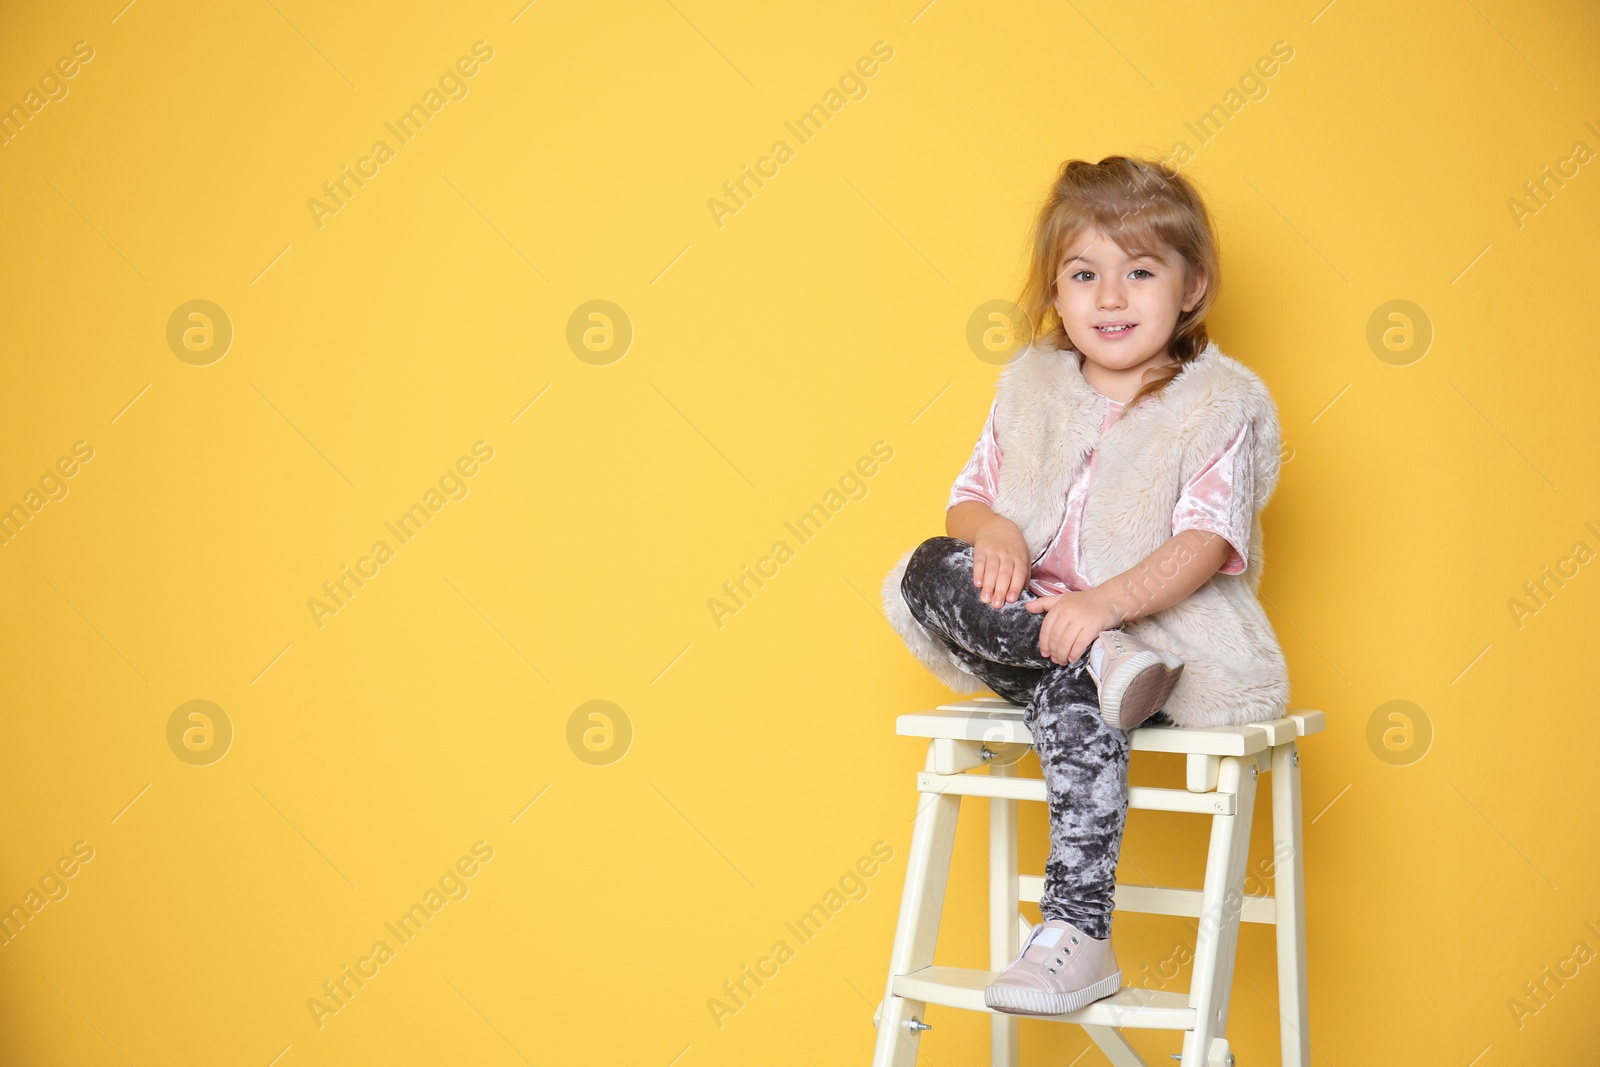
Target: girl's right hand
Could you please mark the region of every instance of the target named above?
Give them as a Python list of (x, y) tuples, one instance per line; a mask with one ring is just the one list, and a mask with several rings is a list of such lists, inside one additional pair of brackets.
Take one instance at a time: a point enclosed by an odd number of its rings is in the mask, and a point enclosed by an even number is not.
[(996, 609), (1008, 602), (1015, 601), (1031, 575), (1031, 564), (1028, 548), (1020, 527), (1009, 519), (996, 515), (980, 526), (974, 537), (974, 584), (980, 588), (980, 599)]

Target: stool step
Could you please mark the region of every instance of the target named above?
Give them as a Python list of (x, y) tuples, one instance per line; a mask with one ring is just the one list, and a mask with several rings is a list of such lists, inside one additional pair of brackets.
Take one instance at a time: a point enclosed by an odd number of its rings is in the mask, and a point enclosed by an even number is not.
[[(982, 709), (951, 710), (960, 706), (948, 705), (937, 710), (901, 715), (896, 720), (896, 733), (905, 736), (981, 741), (990, 744), (1032, 744), (1031, 732), (1021, 719), (1021, 707), (1005, 712)], [(1247, 726), (1188, 728), (1161, 726), (1140, 726), (1129, 733), (1131, 750), (1244, 756), (1272, 747), (1269, 732)]]
[[(1077, 1011), (1055, 1016), (1037, 1017), (1050, 1021), (1128, 1028), (1184, 1031), (1194, 1029), (1197, 1012), (1188, 1004), (1188, 994), (1124, 986), (1118, 993), (1098, 1000)], [(967, 1010), (997, 1014), (984, 1003), (984, 990), (1000, 972), (944, 966), (930, 966), (893, 979), (893, 994), (905, 999)]]
[[(1140, 726), (1129, 733), (1132, 750), (1244, 756), (1326, 729), (1324, 712), (1303, 708), (1280, 719), (1235, 726), (1204, 727)], [(982, 698), (937, 706), (935, 710), (897, 716), (896, 729), (900, 735), (978, 741), (994, 744), (1031, 744), (1031, 733), (1021, 721), (1025, 708), (996, 698)]]
[[(1192, 917), (1197, 919), (1201, 914), (1202, 890), (1181, 887), (1163, 887), (1117, 882), (1114, 888), (1113, 907), (1115, 911), (1143, 914)], [(1275, 896), (1271, 894), (1245, 893), (1237, 906), (1241, 921), (1272, 925), (1277, 921)], [(1020, 874), (1018, 878), (1018, 900), (1038, 903), (1043, 892), (1044, 878), (1038, 875)]]
[[(975, 796), (1042, 803), (1048, 803), (1046, 784), (1042, 778), (1013, 777), (967, 774), (942, 775), (932, 772), (921, 772), (916, 777), (918, 791), (926, 794)], [(1128, 788), (1128, 806), (1133, 809), (1154, 810), (1212, 815), (1234, 815), (1236, 810), (1234, 794), (1201, 793), (1158, 787), (1133, 786)]]

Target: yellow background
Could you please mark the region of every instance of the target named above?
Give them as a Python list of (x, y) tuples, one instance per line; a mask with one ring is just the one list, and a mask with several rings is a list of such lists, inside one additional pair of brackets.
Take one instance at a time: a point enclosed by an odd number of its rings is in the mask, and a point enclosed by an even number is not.
[[(1584, 3), (1125, 5), (558, 3), (330, 5), (281, 0), (227, 4), (6, 5), (0, 103), (9, 108), (82, 39), (95, 54), (0, 152), (5, 258), (0, 505), (19, 503), (79, 440), (94, 454), (0, 553), (6, 683), (0, 907), (12, 908), (81, 840), (94, 855), (0, 952), (0, 1059), (15, 1064), (865, 1064), (897, 914), (923, 748), (893, 721), (950, 696), (904, 650), (876, 604), (880, 580), (903, 551), (942, 530), (942, 505), (989, 406), (997, 370), (964, 340), (972, 309), (1015, 294), (1032, 209), (1062, 159), (1188, 147), (1220, 229), (1225, 268), (1212, 336), (1266, 379), (1280, 407), (1287, 463), (1267, 513), (1264, 599), (1290, 661), (1296, 707), (1325, 709), (1331, 729), (1303, 746), (1312, 1044), (1317, 1065), (1595, 1063), (1600, 869), (1593, 846), (1598, 498), (1593, 309), (1600, 176), (1590, 162), (1519, 224), (1508, 203), (1581, 143), (1600, 150), (1596, 13)], [(494, 58), (320, 228), (307, 205), (481, 39)], [(481, 439), (494, 459), (320, 627), (307, 605)], [(308, 1005), (481, 840), (494, 858), (320, 1028)], [(1271, 929), (1245, 928), (1228, 1032), (1242, 1065), (1277, 1062)], [(1204, 823), (1134, 812), (1121, 879), (1199, 884)], [(964, 818), (939, 962), (984, 965), (983, 806)], [(1193, 923), (1124, 914), (1115, 928), (1126, 981), (1146, 985)], [(196, 367), (167, 347), (168, 318), (196, 298), (221, 306), (235, 333), (223, 359)], [(167, 745), (168, 719), (191, 699), (220, 706), (235, 734), (222, 760), (195, 767)], [(635, 332), (623, 358), (593, 366), (568, 347), (568, 318), (597, 298), (618, 304)], [(1414, 302), (1434, 332), (1425, 355), (1387, 363), (1366, 342), (1369, 319), (1389, 300)], [(809, 144), (785, 130), (881, 39), (894, 53)], [(575, 710), (612, 701), (632, 736), (620, 761), (593, 766), (568, 739)], [(935, 1067), (982, 1061), (988, 1021), (936, 1008), (922, 1050)], [(1433, 737), (1421, 760), (1368, 743), (1371, 717), (1390, 700), (1412, 701)], [(881, 440), (894, 452), (807, 543), (787, 531)], [(1294, 54), (1203, 144), (1190, 127), (1281, 40)], [(794, 156), (720, 228), (706, 204), (782, 138)], [(1027, 1021), (1027, 1063), (1104, 1063), (1078, 1028)], [(784, 939), (796, 950), (757, 994), (718, 1024), (707, 1004)], [(709, 603), (783, 539), (794, 553), (720, 626)], [(1509, 602), (1581, 543), (1577, 574), (1519, 626)], [(807, 944), (785, 928), (843, 880), (855, 893)], [(1045, 812), (1028, 807), (1024, 866), (1043, 869)], [(1582, 946), (1542, 1006), (1522, 989)], [(1134, 782), (1176, 782), (1180, 767), (1138, 758)], [(845, 876), (880, 841), (893, 855), (857, 884)], [(1178, 1048), (1175, 1036), (1134, 1034), (1152, 1064)], [(1261, 817), (1251, 864), (1272, 855)]]

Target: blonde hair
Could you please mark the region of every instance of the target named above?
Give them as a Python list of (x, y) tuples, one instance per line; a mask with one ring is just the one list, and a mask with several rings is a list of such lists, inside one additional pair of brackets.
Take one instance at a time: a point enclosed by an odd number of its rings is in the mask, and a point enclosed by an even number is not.
[(1032, 229), (1030, 261), (1019, 304), (1033, 327), (1035, 339), (1076, 355), (1081, 369), (1085, 356), (1074, 348), (1053, 302), (1069, 245), (1088, 230), (1098, 229), (1130, 255), (1161, 254), (1164, 247), (1177, 253), (1188, 269), (1190, 280), (1202, 271), (1207, 279), (1198, 304), (1191, 311), (1180, 311), (1168, 351), (1178, 364), (1152, 369), (1123, 411), (1130, 411), (1144, 396), (1157, 394), (1204, 350), (1209, 340), (1204, 319), (1215, 300), (1220, 278), (1216, 234), (1200, 193), (1188, 179), (1153, 160), (1116, 155), (1094, 163), (1078, 159), (1065, 161), (1040, 207)]

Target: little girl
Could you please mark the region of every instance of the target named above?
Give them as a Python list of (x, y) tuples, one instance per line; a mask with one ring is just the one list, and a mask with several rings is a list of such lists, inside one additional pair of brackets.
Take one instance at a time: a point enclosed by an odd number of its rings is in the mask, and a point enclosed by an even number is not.
[(950, 493), (945, 536), (931, 538), (904, 555), (884, 584), (889, 620), (921, 662), (960, 693), (988, 688), (1024, 709), (1047, 785), (1051, 839), (1040, 912), (1018, 956), (985, 990), (986, 1005), (1007, 1013), (1055, 1016), (1119, 991), (1122, 975), (1109, 942), (1115, 874), (1126, 814), (1130, 731), (1144, 723), (1187, 727), (1238, 724), (1283, 716), (1289, 695), (1286, 662), (1257, 595), (1263, 561), (1259, 515), (1278, 481), (1280, 437), (1275, 404), (1259, 377), (1209, 342), (1204, 320), (1217, 295), (1218, 261), (1211, 219), (1191, 182), (1151, 161), (1115, 156), (1065, 162), (1035, 222), (1028, 275), (1020, 304), (1038, 333), (1006, 366), (978, 444)]

